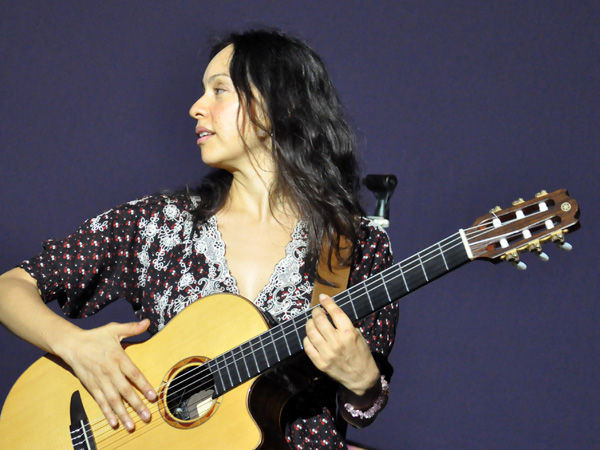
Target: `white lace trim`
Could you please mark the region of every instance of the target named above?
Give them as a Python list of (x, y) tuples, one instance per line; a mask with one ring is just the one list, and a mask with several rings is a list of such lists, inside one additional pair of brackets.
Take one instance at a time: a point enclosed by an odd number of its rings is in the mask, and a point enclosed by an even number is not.
[[(177, 270), (179, 277), (175, 286), (168, 286), (154, 298), (154, 311), (159, 315), (158, 328), (162, 329), (169, 319), (199, 298), (218, 293), (227, 292), (239, 294), (236, 282), (229, 270), (225, 256), (225, 244), (218, 229), (216, 217), (212, 217), (205, 223), (195, 229), (192, 215), (187, 211), (179, 207), (173, 200), (165, 199), (166, 204), (163, 208), (164, 222), (159, 225), (161, 214), (155, 214), (149, 218), (140, 218), (139, 229), (143, 241), (141, 251), (137, 254), (140, 264), (138, 279), (138, 287), (146, 287), (150, 266), (158, 271), (173, 270), (173, 266), (178, 266)], [(260, 292), (254, 302), (256, 306), (268, 312), (279, 321), (290, 319), (309, 307), (312, 283), (304, 282), (300, 271), (304, 261), (307, 243), (307, 236), (304, 223), (300, 221), (296, 226), (286, 247), (286, 255), (277, 265), (267, 284)], [(201, 254), (205, 259), (208, 273), (199, 273), (191, 270), (192, 264)], [(170, 259), (171, 249), (180, 245), (184, 250), (178, 255), (179, 261)], [(150, 256), (149, 251), (152, 244), (158, 240), (158, 250)]]
[(112, 213), (112, 209), (111, 209), (94, 218), (90, 221), (90, 229), (92, 232), (105, 231), (108, 225), (108, 221), (106, 220), (102, 221), (104, 222), (99, 222), (103, 219), (107, 219), (106, 218), (111, 211)]
[[(268, 283), (259, 293), (253, 303), (262, 310), (268, 312), (280, 322), (293, 317), (311, 305), (305, 299), (305, 294), (312, 294), (312, 285), (308, 282), (302, 283), (302, 276), (299, 271), (303, 263), (307, 244), (307, 237), (304, 223), (300, 220), (292, 232), (291, 240), (286, 246), (285, 256), (277, 263)], [(208, 222), (212, 228), (218, 240), (219, 253), (207, 252), (207, 260), (222, 268), (222, 275), (228, 282), (232, 289), (230, 292), (239, 295), (239, 290), (235, 279), (230, 273), (225, 255), (225, 244), (218, 229), (216, 217), (212, 217)], [(300, 300), (304, 304), (302, 309), (292, 307)]]
[[(303, 221), (299, 221), (292, 234), (291, 241), (287, 244), (285, 257), (277, 264), (268, 284), (262, 289), (253, 303), (258, 307), (268, 312), (280, 322), (291, 319), (310, 307), (310, 300), (314, 285), (307, 281), (303, 282), (300, 270), (304, 262), (307, 244), (307, 236), (306, 227)], [(301, 308), (293, 306), (299, 303), (303, 303)]]

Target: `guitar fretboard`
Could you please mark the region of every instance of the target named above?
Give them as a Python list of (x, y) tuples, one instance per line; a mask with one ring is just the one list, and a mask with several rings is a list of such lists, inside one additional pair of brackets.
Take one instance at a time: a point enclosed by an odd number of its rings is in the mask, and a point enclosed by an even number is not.
[[(459, 232), (362, 282), (353, 286), (334, 297), (335, 301), (354, 323), (394, 302), (413, 291), (468, 262), (469, 259)], [(219, 396), (238, 385), (266, 371), (272, 367), (303, 350), (302, 342), (305, 335), (305, 325), (312, 313), (308, 310), (295, 317), (274, 327), (239, 346), (209, 361), (207, 365), (213, 376), (214, 382), (213, 398)]]

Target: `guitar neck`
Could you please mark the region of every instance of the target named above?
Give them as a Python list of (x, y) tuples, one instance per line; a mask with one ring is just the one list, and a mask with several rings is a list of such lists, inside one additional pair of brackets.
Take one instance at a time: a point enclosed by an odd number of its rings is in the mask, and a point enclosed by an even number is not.
[[(355, 324), (362, 319), (430, 282), (470, 261), (460, 231), (451, 236), (401, 262), (396, 264), (363, 282), (357, 284), (335, 296), (334, 300)], [(276, 326), (235, 348), (209, 361), (207, 365), (213, 376), (214, 384), (214, 397), (220, 396), (240, 384), (262, 373), (303, 350), (302, 342), (305, 336), (305, 325), (312, 312), (308, 310), (293, 318)]]

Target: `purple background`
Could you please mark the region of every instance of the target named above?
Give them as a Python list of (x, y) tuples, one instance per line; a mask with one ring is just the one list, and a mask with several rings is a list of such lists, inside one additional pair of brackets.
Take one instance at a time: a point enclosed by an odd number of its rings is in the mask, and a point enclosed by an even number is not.
[[(204, 173), (188, 109), (200, 93), (209, 36), (258, 24), (279, 26), (308, 40), (325, 59), (362, 142), (365, 173), (395, 173), (400, 183), (393, 198), (390, 233), (398, 261), (470, 224), (496, 204), (507, 206), (517, 197), (531, 198), (538, 191), (565, 188), (581, 203), (583, 228), (568, 238), (575, 248), (569, 255), (547, 245), (548, 264), (526, 256), (530, 269), (520, 273), (507, 264), (497, 266), (477, 261), (404, 299), (392, 361), (396, 369), (389, 405), (374, 425), (349, 436), (379, 449), (507, 449), (569, 449), (600, 448), (598, 241), (600, 34), (599, 7), (597, 1), (404, 1), (400, 2), (164, 1), (3, 1), (0, 21), (2, 122), (0, 129), (1, 164), (0, 271), (39, 251), (43, 239), (68, 235), (84, 220), (112, 206), (165, 188), (177, 188), (199, 180)], [(41, 353), (0, 327), (0, 404), (17, 377)], [(132, 319), (125, 305), (115, 304), (86, 325)], [(365, 193), (368, 208), (372, 208), (371, 194)]]

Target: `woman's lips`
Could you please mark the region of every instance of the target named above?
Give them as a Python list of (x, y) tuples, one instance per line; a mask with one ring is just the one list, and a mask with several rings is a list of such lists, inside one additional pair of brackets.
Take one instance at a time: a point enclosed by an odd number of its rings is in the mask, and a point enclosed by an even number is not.
[(208, 133), (206, 134), (200, 134), (197, 141), (197, 145), (199, 145), (205, 142), (209, 139), (215, 134), (213, 133)]
[(195, 130), (198, 137), (197, 144), (199, 145), (203, 143), (207, 140), (214, 135), (214, 132), (206, 128), (199, 126)]

